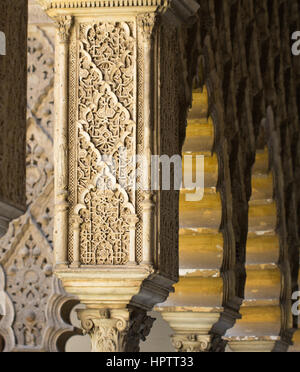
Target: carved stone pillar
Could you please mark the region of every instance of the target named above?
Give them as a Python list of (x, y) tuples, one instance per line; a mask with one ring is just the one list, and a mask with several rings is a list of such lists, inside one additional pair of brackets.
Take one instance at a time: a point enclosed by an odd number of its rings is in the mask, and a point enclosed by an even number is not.
[(199, 7), (194, 0), (90, 1), (63, 1), (39, 0), (48, 14), (57, 23), (56, 60), (55, 199), (55, 217), (54, 240), (56, 260), (56, 273), (69, 293), (77, 296), (86, 307), (79, 315), (83, 328), (91, 337), (94, 351), (138, 351), (139, 340), (148, 334), (153, 321), (146, 314), (155, 304), (164, 302), (178, 278), (178, 191), (152, 191), (152, 155), (166, 155), (171, 156), (181, 154), (182, 134), (185, 128), (188, 99), (185, 95), (185, 67), (181, 51), (180, 37), (184, 25), (190, 24)]

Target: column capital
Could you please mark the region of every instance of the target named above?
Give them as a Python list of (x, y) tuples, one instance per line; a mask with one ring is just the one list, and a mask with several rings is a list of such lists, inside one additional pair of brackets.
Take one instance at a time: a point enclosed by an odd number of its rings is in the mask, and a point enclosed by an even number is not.
[(56, 26), (57, 28), (61, 44), (62, 43), (67, 43), (69, 39), (70, 35), (70, 30), (72, 25), (73, 19), (73, 17), (69, 15), (65, 15), (67, 16), (59, 16), (55, 17)]
[(200, 308), (188, 306), (176, 307), (161, 306), (156, 309), (168, 323), (174, 331), (174, 335), (172, 337), (172, 342), (177, 352), (210, 352), (213, 344), (213, 335), (210, 333), (213, 326), (219, 319), (223, 308)]
[(138, 14), (137, 21), (138, 27), (139, 27), (144, 38), (144, 39), (148, 40), (152, 38), (153, 37), (153, 33), (157, 24), (159, 21), (159, 16), (157, 13), (154, 12), (150, 13)]
[(126, 309), (122, 310), (96, 309), (78, 310), (78, 316), (85, 334), (87, 334), (91, 337), (92, 349), (93, 352), (119, 352), (124, 351), (126, 342), (125, 338), (129, 327), (129, 313)]
[(121, 309), (94, 309), (78, 310), (78, 317), (81, 322), (82, 327), (85, 333), (91, 337), (92, 347), (92, 352), (139, 352), (139, 344), (141, 340), (145, 340), (149, 333), (155, 320), (147, 315), (145, 311), (133, 308), (129, 309), (125, 308)]
[(177, 334), (172, 336), (172, 342), (174, 347), (177, 352), (209, 352), (212, 342), (212, 336), (208, 335), (190, 334)]

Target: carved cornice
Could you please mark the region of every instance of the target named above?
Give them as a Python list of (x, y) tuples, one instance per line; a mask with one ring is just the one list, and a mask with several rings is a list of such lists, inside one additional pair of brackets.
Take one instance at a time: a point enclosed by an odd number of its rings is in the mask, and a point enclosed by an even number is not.
[(91, 1), (83, 0), (78, 0), (74, 1), (70, 0), (38, 0), (44, 10), (56, 9), (85, 8), (107, 8), (130, 7), (128, 8), (135, 7), (158, 7), (165, 6), (169, 5), (171, 0), (95, 0)]
[(98, 8), (98, 14), (114, 12), (118, 8), (122, 8), (130, 13), (131, 12), (141, 12), (146, 11), (155, 12), (157, 11), (165, 15), (168, 20), (170, 25), (184, 23), (186, 24), (191, 23), (196, 20), (196, 15), (199, 9), (199, 4), (194, 0), (90, 0), (92, 1), (84, 0), (37, 0), (44, 10), (52, 17), (59, 14), (87, 14), (91, 8), (95, 14)]
[[(164, 302), (172, 288), (173, 281), (159, 276), (155, 277), (152, 281), (146, 280), (149, 276), (155, 274), (152, 266), (143, 265), (131, 266), (127, 267), (106, 265), (105, 267), (101, 266), (74, 268), (65, 269), (56, 268), (56, 274), (63, 282), (65, 290), (78, 298), (83, 303), (90, 307), (99, 307), (106, 303), (108, 307), (110, 303), (123, 307), (130, 303), (135, 307), (142, 307), (151, 310), (155, 304)], [(89, 287), (91, 281), (93, 285)]]

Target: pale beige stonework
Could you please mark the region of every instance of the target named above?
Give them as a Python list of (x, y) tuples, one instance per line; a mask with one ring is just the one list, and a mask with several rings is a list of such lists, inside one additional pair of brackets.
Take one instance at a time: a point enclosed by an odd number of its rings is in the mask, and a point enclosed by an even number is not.
[(0, 339), (4, 340), (4, 352), (37, 352), (42, 351), (51, 352), (64, 351), (68, 337), (77, 333), (73, 326), (65, 322), (72, 308), (77, 302), (65, 293), (60, 282), (53, 274), (53, 236), (54, 192), (53, 171), (54, 167), (53, 140), (54, 108), (54, 40), (55, 30), (52, 22), (35, 2), (29, 1), (28, 49), (27, 94), (26, 171), (26, 191), (27, 207), (26, 211), (22, 216), (11, 223), (8, 232), (0, 241), (0, 289), (2, 298), (4, 297), (4, 315), (0, 322)]
[[(1, 132), (0, 144), (0, 236), (3, 236), (7, 231), (9, 223), (12, 219), (16, 218), (23, 214), (25, 210), (25, 146), (26, 124), (26, 37), (27, 14), (26, 2), (15, 0), (3, 0), (0, 4), (0, 20), (1, 42), (5, 44), (5, 48), (1, 45), (1, 50), (5, 49), (5, 54), (0, 56), (0, 134)], [(13, 22), (17, 18), (19, 22)]]
[[(156, 304), (164, 302), (178, 278), (178, 192), (151, 192), (151, 155), (157, 154), (180, 155), (182, 140), (180, 134), (185, 126), (186, 115), (190, 96), (176, 93), (185, 85), (185, 62), (180, 42), (181, 23), (188, 25), (199, 6), (193, 1), (185, 2), (184, 13), (176, 1), (155, 1), (148, 2), (80, 1), (74, 2), (54, 1), (40, 1), (41, 5), (54, 20), (57, 28), (56, 45), (55, 109), (54, 151), (56, 155), (55, 186), (54, 239), (56, 274), (62, 281), (67, 292), (77, 297), (88, 309), (79, 312), (83, 330), (91, 336), (94, 351), (138, 351), (139, 341), (149, 334), (153, 321), (146, 313)], [(142, 174), (147, 186), (145, 191), (135, 191), (134, 184), (137, 171), (129, 161), (126, 175), (130, 180), (129, 185), (124, 187), (120, 173), (114, 175), (111, 166), (104, 156), (109, 154), (117, 161), (119, 147), (126, 148), (129, 159), (136, 155), (145, 155)], [(109, 191), (98, 187), (103, 180), (115, 184)]]
[[(300, 60), (290, 56), (288, 28), (299, 23), (297, 0), (261, 1), (259, 5), (239, 0), (218, 3), (210, 0), (40, 0), (43, 9), (33, 0), (29, 0), (28, 71), (18, 58), (23, 47), (16, 37), (21, 35), (25, 44), (25, 13), (20, 16), (21, 1), (3, 0), (0, 5), (0, 31), (4, 30), (3, 16), (10, 26), (17, 17), (16, 29), (24, 30), (23, 34), (11, 28), (7, 29), (9, 59), (0, 57), (0, 81), (4, 80), (4, 71), (13, 72), (0, 87), (0, 127), (4, 133), (0, 140), (0, 235), (7, 231), (9, 219), (23, 215), (11, 223), (7, 233), (0, 241), (0, 351), (65, 351), (66, 340), (73, 335), (84, 334), (77, 349), (71, 339), (66, 350), (82, 351), (84, 341), (94, 352), (137, 351), (222, 352), (246, 352), (296, 351), (299, 347), (299, 331), (294, 334), (294, 345), (290, 347), (296, 321), (291, 316), (291, 295), (299, 280), (299, 207), (299, 120), (296, 89), (298, 85), (297, 65)], [(186, 132), (183, 154), (205, 155), (205, 187), (203, 200), (194, 202), (185, 184), (180, 192), (151, 192), (151, 155), (176, 155), (181, 153)], [(119, 158), (119, 146), (125, 147), (129, 156), (144, 155), (146, 161), (137, 168), (129, 160), (125, 176), (131, 181), (124, 186), (124, 174), (113, 172), (113, 162)], [(28, 74), (26, 163), (27, 183), (27, 205), (25, 209), (24, 179), (25, 129), (20, 127), (22, 110), (25, 106), (25, 94), (13, 86)], [(157, 304), (164, 321), (160, 320), (150, 335), (155, 316), (151, 310)], [(145, 178), (147, 189), (135, 191), (133, 182), (141, 169), (137, 182)], [(68, 318), (76, 312), (78, 323), (71, 325)], [(193, 85), (193, 103), (186, 128), (187, 111), (191, 103)], [(105, 183), (115, 185), (107, 190), (100, 187)], [(152, 345), (144, 342), (149, 334)]]

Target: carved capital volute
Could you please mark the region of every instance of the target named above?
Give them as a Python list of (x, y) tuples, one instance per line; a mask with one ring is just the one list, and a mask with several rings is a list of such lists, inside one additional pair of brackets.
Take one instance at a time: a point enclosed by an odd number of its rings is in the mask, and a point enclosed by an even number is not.
[(211, 336), (207, 335), (189, 334), (183, 335), (180, 334), (172, 336), (172, 341), (173, 345), (177, 352), (209, 352), (209, 351), (211, 347)]
[(68, 15), (69, 16), (59, 16), (55, 18), (57, 28), (61, 44), (62, 43), (66, 43), (69, 41), (70, 33), (71, 28), (73, 20), (73, 17)]
[(130, 215), (126, 217), (127, 219), (127, 221), (131, 229), (134, 229), (139, 222), (140, 221), (138, 217), (136, 216), (138, 215)]
[(140, 340), (144, 341), (150, 332), (154, 321), (154, 319), (146, 315), (145, 311), (133, 308), (131, 309), (93, 309), (79, 310), (78, 315), (84, 332), (90, 336), (92, 344), (92, 352), (138, 352)]
[(129, 314), (127, 310), (91, 309), (77, 311), (84, 332), (90, 336), (92, 344), (92, 352), (121, 352), (125, 350), (125, 339), (129, 324)]
[(155, 13), (144, 13), (146, 14), (142, 14), (138, 15), (137, 20), (137, 24), (139, 28), (144, 39), (149, 41), (154, 35), (155, 30), (159, 22), (159, 15)]
[(78, 215), (74, 214), (71, 219), (72, 225), (74, 230), (76, 231), (80, 229), (80, 226), (83, 221), (81, 217)]
[(144, 192), (143, 197), (144, 195), (144, 199), (141, 203), (144, 209), (144, 210), (151, 211), (154, 207), (155, 209), (155, 203), (153, 199), (153, 193), (151, 192)]
[(161, 313), (163, 317), (174, 331), (172, 338), (173, 345), (177, 352), (210, 352), (212, 349), (213, 341), (213, 337), (211, 334), (211, 330), (214, 324), (219, 320), (221, 308), (208, 311), (204, 311), (200, 308), (186, 306), (182, 307), (165, 307), (156, 308)]

